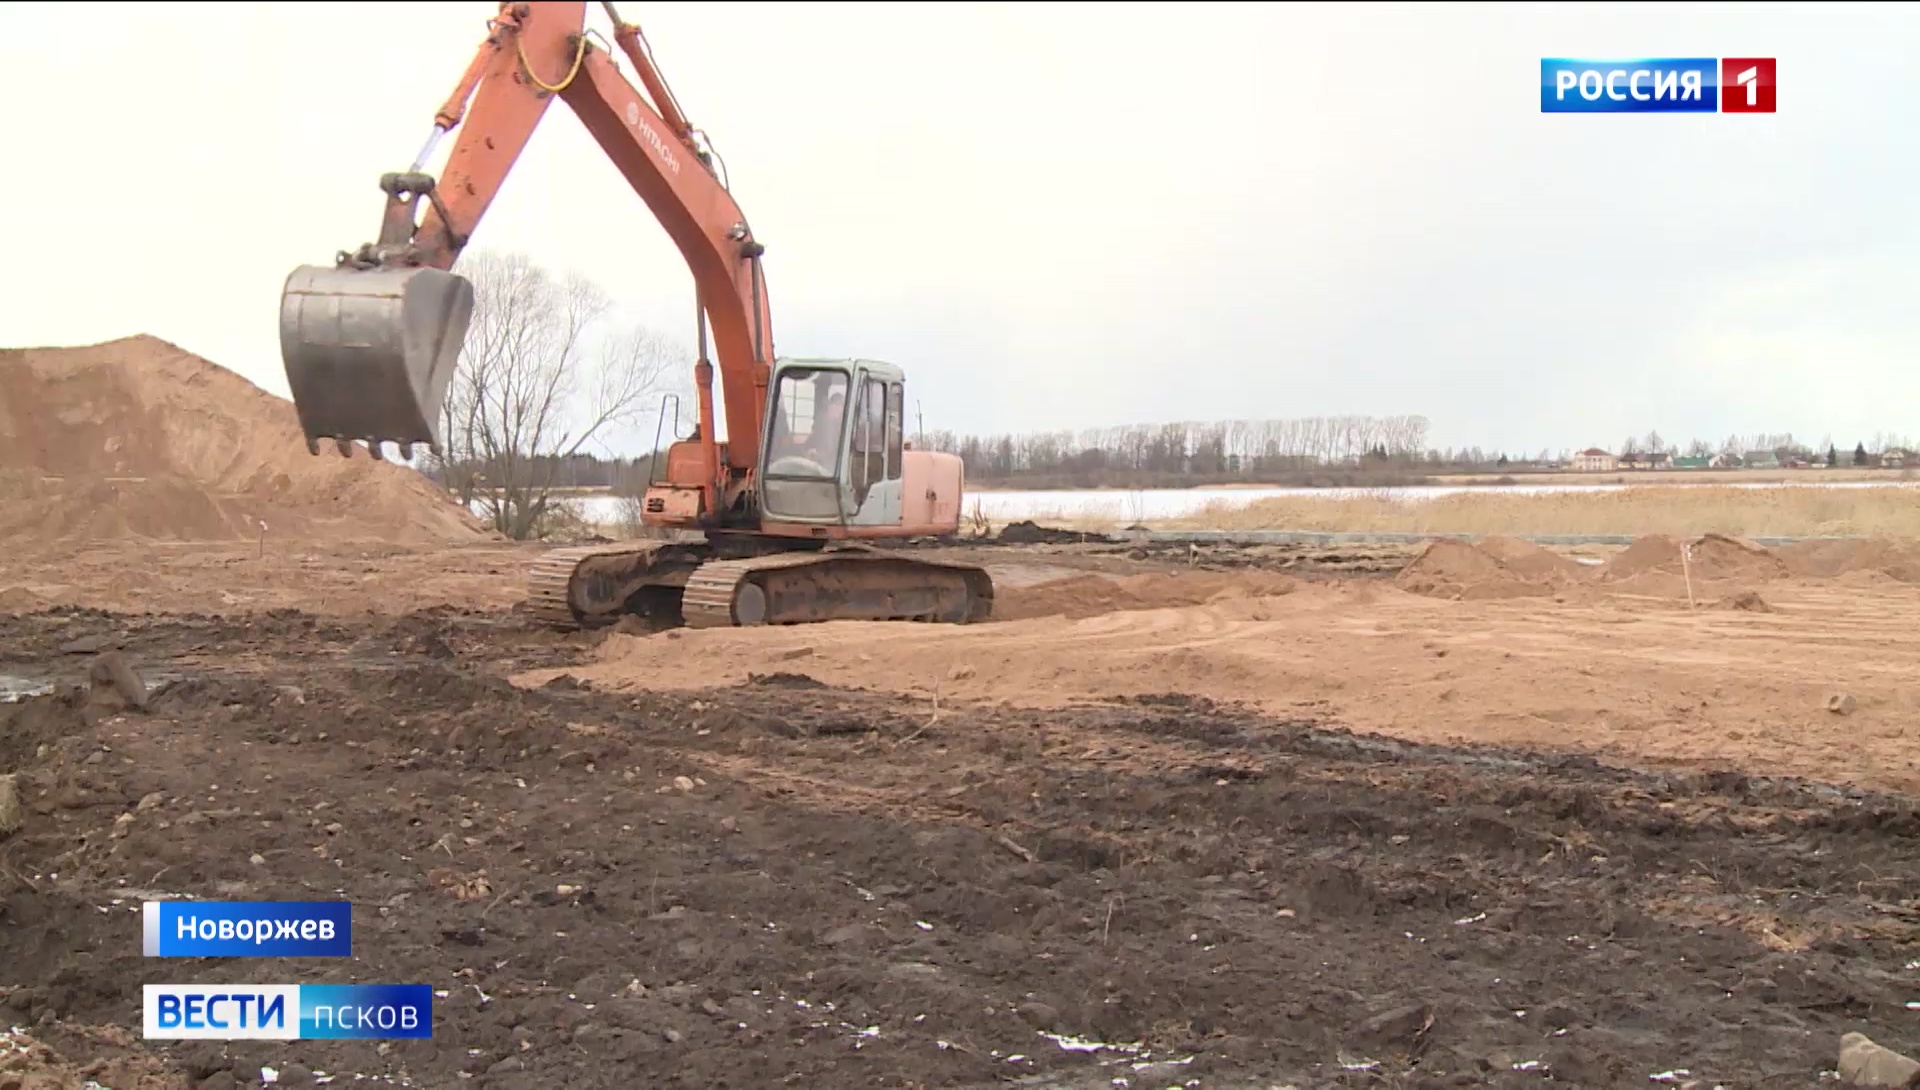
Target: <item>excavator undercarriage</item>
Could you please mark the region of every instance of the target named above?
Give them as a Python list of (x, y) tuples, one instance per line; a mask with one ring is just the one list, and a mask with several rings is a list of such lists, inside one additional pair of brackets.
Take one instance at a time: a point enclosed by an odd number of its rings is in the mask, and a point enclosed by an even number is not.
[(899, 556), (896, 551), (851, 544), (754, 553), (754, 538), (735, 543), (722, 538), (719, 543), (640, 542), (559, 549), (542, 556), (529, 573), (529, 603), (537, 620), (558, 628), (589, 628), (615, 624), (624, 616), (637, 615), (657, 623), (683, 623), (692, 628), (813, 623), (834, 620), (910, 620), (946, 623), (977, 623), (992, 616), (993, 586), (988, 572), (974, 565)]

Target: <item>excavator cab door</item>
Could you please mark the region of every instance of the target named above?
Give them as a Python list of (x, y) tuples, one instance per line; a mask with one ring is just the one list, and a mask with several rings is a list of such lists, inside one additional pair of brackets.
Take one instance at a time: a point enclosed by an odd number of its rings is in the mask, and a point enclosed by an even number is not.
[(849, 428), (846, 486), (850, 501), (848, 523), (857, 526), (880, 526), (900, 524), (903, 504), (902, 479), (903, 444), (902, 417), (905, 386), (898, 376), (867, 368), (860, 373), (857, 399)]

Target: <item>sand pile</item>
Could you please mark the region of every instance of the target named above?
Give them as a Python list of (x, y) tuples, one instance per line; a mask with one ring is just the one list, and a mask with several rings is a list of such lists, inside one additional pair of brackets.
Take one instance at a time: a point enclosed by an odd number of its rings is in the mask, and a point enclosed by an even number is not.
[(1465, 600), (1549, 596), (1581, 580), (1580, 565), (1531, 543), (1516, 539), (1495, 537), (1472, 543), (1448, 539), (1431, 540), (1395, 580), (1402, 589), (1429, 596)]
[(1745, 590), (1715, 602), (1713, 608), (1725, 610), (1771, 613), (1775, 611), (1774, 607), (1755, 591)]
[(1641, 536), (1601, 568), (1600, 578), (1608, 583), (1631, 584), (1632, 589), (1648, 593), (1685, 595), (1685, 580), (1690, 577), (1696, 584), (1731, 581), (1750, 583), (1784, 578), (1791, 574), (1785, 562), (1771, 550), (1747, 541), (1718, 534), (1708, 534), (1690, 543), (1690, 553), (1683, 557), (1684, 542), (1666, 534)]
[(1296, 585), (1291, 578), (1261, 571), (1219, 572), (1202, 571), (1145, 574), (1116, 578), (1094, 575), (1072, 577), (1024, 587), (1006, 587), (996, 591), (993, 618), (998, 621), (1053, 616), (1077, 619), (1115, 612), (1196, 606), (1212, 602), (1279, 595), (1291, 592)]
[(23, 587), (0, 585), (0, 613), (24, 614), (44, 608), (48, 603), (37, 594)]
[(1637, 537), (1627, 548), (1610, 558), (1600, 571), (1600, 578), (1610, 581), (1617, 581), (1660, 572), (1680, 573), (1682, 569), (1681, 541), (1665, 533)]
[(1858, 572), (1878, 572), (1903, 583), (1920, 583), (1920, 543), (1881, 538), (1861, 540), (1805, 541), (1780, 548), (1777, 553), (1793, 575), (1814, 578), (1831, 578)]
[(1475, 543), (1480, 550), (1498, 559), (1509, 570), (1530, 579), (1553, 581), (1576, 581), (1586, 575), (1582, 565), (1566, 557), (1528, 541), (1507, 537), (1495, 536), (1482, 539)]
[(1777, 554), (1762, 546), (1737, 538), (1714, 534), (1708, 534), (1692, 543), (1688, 564), (1693, 575), (1711, 580), (1763, 581), (1784, 578), (1790, 574), (1787, 566)]
[(320, 456), (309, 455), (292, 403), (270, 395), (246, 379), (157, 338), (139, 336), (86, 347), (0, 351), (0, 489), (14, 501), (0, 508), (0, 539), (63, 541), (133, 539), (194, 540), (253, 539), (264, 520), (270, 538), (427, 544), (485, 536), (480, 524), (416, 471), (365, 455), (345, 459), (327, 445)]

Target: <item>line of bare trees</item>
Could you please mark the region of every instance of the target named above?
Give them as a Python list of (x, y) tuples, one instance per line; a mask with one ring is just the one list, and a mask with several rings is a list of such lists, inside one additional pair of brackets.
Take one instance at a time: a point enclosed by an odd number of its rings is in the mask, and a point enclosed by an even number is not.
[[(1566, 469), (1574, 458), (1572, 448), (1512, 452), (1481, 447), (1426, 447), (1428, 421), (1420, 416), (1380, 417), (1351, 416), (1123, 426), (1072, 432), (978, 435), (932, 430), (916, 437), (918, 446), (959, 454), (965, 461), (969, 480), (981, 483), (1013, 483), (1032, 488), (1123, 486), (1144, 487), (1236, 482), (1298, 485), (1413, 484), (1440, 474), (1471, 472), (1512, 474)], [(1830, 436), (1810, 445), (1785, 432), (1733, 435), (1716, 444), (1699, 438), (1677, 446), (1655, 431), (1625, 440), (1614, 454), (1662, 453), (1708, 457), (1723, 453), (1771, 452), (1783, 463), (1796, 459), (1810, 464), (1877, 465), (1884, 450), (1916, 450), (1906, 437), (1883, 432), (1848, 449), (1837, 449)]]
[(1730, 435), (1717, 444), (1698, 438), (1690, 440), (1684, 447), (1664, 440), (1658, 431), (1650, 431), (1643, 437), (1628, 436), (1615, 454), (1667, 454), (1675, 456), (1710, 457), (1722, 454), (1746, 454), (1756, 452), (1770, 452), (1780, 459), (1798, 458), (1811, 462), (1823, 462), (1832, 457), (1837, 465), (1866, 460), (1890, 450), (1914, 451), (1915, 447), (1909, 437), (1885, 432), (1876, 433), (1871, 439), (1856, 440), (1848, 459), (1848, 452), (1839, 448), (1830, 434), (1811, 444), (1798, 440), (1790, 433), (1761, 433)]
[(1390, 476), (1402, 472), (1424, 455), (1429, 421), (1420, 416), (1343, 416), (1131, 425), (1074, 431), (980, 436), (933, 430), (915, 438), (917, 446), (960, 454), (972, 480), (1021, 481), (1035, 487), (1091, 487), (1106, 484), (1205, 483), (1339, 472)]

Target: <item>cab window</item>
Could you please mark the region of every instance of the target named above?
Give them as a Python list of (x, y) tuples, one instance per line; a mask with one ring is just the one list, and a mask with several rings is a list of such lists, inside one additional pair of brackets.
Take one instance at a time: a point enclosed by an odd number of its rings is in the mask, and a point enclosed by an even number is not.
[(788, 472), (790, 467), (774, 470), (774, 464), (789, 458), (799, 458), (817, 464), (829, 477), (837, 471), (841, 416), (844, 409), (848, 381), (845, 373), (828, 370), (793, 369), (782, 373), (775, 391), (774, 418), (767, 462), (770, 472)]
[(895, 382), (888, 385), (886, 411), (887, 480), (896, 480), (901, 477), (903, 453), (903, 426), (904, 392), (902, 384)]

